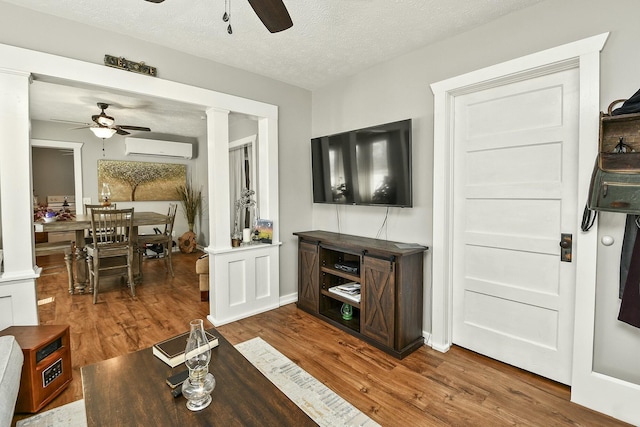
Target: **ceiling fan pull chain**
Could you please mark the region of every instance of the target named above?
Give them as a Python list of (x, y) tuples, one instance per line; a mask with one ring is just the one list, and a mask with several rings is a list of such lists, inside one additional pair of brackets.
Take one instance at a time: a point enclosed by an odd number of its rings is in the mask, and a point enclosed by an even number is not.
[(230, 17), (228, 11), (228, 0), (225, 0), (225, 11), (222, 18), (223, 22), (228, 22)]
[(224, 22), (228, 22), (227, 30), (228, 34), (232, 34), (233, 32), (232, 27), (230, 22), (231, 10), (231, 0), (225, 0), (225, 11), (223, 16), (223, 20)]
[[(293, 26), (291, 17), (282, 0), (248, 0), (258, 17), (269, 31), (272, 33), (283, 31)], [(230, 4), (230, 0), (225, 0), (225, 12), (223, 16), (223, 22), (229, 22), (230, 16), (230, 6), (227, 10), (227, 1)], [(227, 29), (228, 34), (232, 34), (232, 28), (230, 22)], [(161, 3), (165, 0), (145, 0), (154, 3)]]

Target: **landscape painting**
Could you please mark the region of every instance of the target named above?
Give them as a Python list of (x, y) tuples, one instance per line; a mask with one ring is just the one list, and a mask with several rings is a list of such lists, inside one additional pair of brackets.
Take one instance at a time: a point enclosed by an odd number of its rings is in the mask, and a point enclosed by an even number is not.
[(98, 194), (104, 182), (109, 184), (112, 202), (125, 201), (154, 201), (177, 200), (176, 189), (179, 185), (184, 185), (186, 181), (186, 165), (182, 164), (160, 163), (132, 161), (98, 160)]

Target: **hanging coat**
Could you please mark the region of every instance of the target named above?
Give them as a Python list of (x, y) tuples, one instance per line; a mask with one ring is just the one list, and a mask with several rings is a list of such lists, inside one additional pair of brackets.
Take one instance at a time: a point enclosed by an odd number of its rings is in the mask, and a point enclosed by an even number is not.
[(636, 238), (632, 249), (628, 271), (626, 278), (618, 319), (633, 326), (640, 328), (640, 239)]
[(619, 296), (620, 300), (623, 296), (624, 289), (632, 259), (632, 254), (638, 230), (637, 222), (636, 222), (639, 217), (635, 215), (627, 215), (626, 218), (625, 230), (623, 239), (620, 264), (620, 275)]

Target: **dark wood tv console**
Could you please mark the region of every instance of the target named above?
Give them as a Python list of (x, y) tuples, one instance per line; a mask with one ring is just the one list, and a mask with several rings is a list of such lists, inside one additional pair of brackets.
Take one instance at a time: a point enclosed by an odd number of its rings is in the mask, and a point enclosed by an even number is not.
[[(403, 358), (424, 343), (422, 332), (423, 294), (423, 257), (428, 247), (323, 231), (293, 232), (299, 238), (298, 275), (298, 307), (359, 338), (398, 358)], [(361, 295), (359, 303), (330, 291), (329, 288), (351, 282), (361, 283)], [(352, 305), (353, 317), (345, 319), (341, 311), (343, 304)]]

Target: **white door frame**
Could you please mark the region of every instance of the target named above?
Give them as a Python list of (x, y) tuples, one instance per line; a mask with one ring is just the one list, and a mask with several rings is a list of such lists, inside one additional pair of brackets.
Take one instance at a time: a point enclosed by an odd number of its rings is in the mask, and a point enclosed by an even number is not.
[[(599, 119), (600, 53), (610, 33), (598, 35), (509, 61), (432, 84), (431, 88), (434, 94), (434, 186), (433, 190), (432, 313), (431, 337), (433, 349), (446, 352), (452, 344), (452, 242), (453, 232), (451, 224), (454, 202), (451, 192), (453, 181), (453, 139), (454, 101), (457, 96), (569, 68), (578, 68), (580, 84), (578, 178), (578, 192), (576, 212), (581, 213), (586, 203), (590, 178), (597, 151)], [(597, 223), (591, 231), (574, 236), (574, 259), (576, 263), (576, 293), (572, 385), (572, 401), (628, 422), (638, 423), (637, 402), (640, 397), (640, 386), (613, 378), (593, 371), (597, 242)]]
[[(453, 109), (455, 97), (461, 95), (569, 68), (580, 67), (580, 101), (578, 187), (579, 195), (576, 210), (585, 205), (590, 177), (597, 150), (599, 108), (599, 53), (608, 37), (606, 33), (600, 35), (523, 57), (439, 82), (430, 85), (434, 95), (434, 126), (433, 253), (433, 284), (432, 307), (433, 313), (432, 336), (433, 348), (446, 352), (452, 344), (452, 242), (453, 232), (450, 220), (454, 209), (451, 191), (453, 180)], [(578, 282), (583, 275), (581, 271), (586, 268), (593, 271), (593, 276), (587, 279), (595, 285), (596, 232), (579, 235), (574, 241), (576, 256)], [(593, 246), (592, 252), (582, 253), (589, 243)]]

